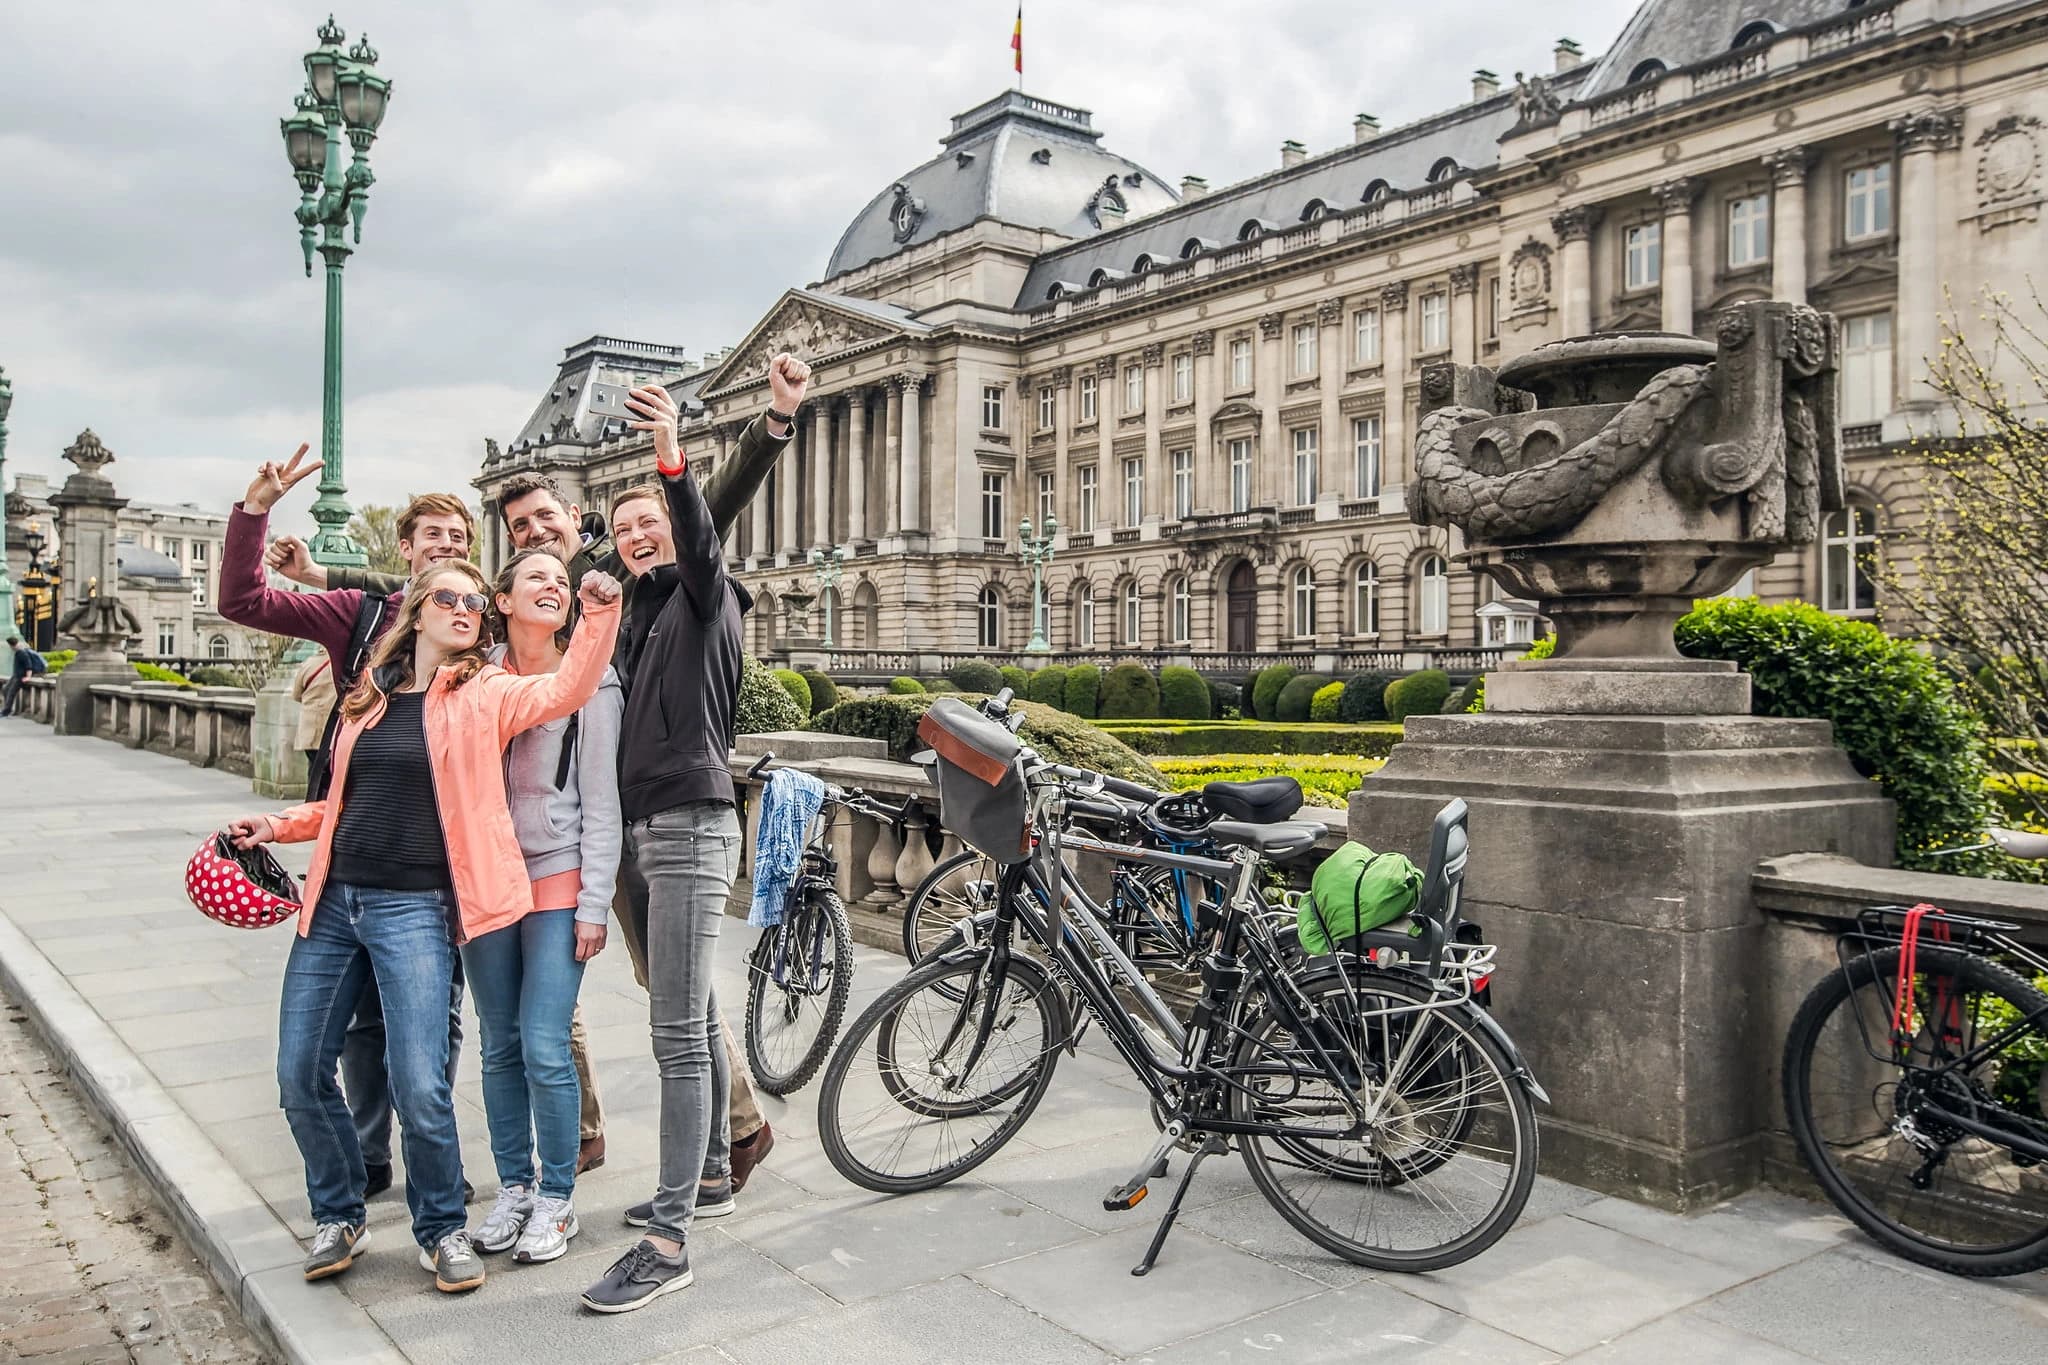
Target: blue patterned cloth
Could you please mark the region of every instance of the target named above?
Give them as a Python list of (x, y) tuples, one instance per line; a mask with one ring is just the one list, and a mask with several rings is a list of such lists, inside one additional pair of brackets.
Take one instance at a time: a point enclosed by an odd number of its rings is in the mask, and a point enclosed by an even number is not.
[(822, 806), (826, 785), (814, 775), (784, 767), (770, 775), (763, 798), (752, 863), (753, 897), (748, 920), (750, 926), (769, 927), (781, 924), (788, 892), (800, 867), (808, 826)]

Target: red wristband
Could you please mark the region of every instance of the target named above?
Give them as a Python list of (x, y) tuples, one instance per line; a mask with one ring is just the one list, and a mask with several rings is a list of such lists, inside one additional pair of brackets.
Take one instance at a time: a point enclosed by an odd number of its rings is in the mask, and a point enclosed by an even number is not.
[(687, 455), (679, 449), (677, 463), (672, 467), (664, 463), (657, 454), (656, 466), (659, 473), (668, 476), (682, 475), (687, 466)]

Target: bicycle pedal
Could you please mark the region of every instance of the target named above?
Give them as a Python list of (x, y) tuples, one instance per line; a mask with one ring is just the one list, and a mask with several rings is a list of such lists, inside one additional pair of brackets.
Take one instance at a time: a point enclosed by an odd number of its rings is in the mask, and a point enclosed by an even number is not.
[(1142, 1182), (1135, 1185), (1124, 1185), (1113, 1190), (1103, 1198), (1103, 1208), (1109, 1212), (1121, 1212), (1128, 1211), (1144, 1200), (1149, 1192), (1148, 1184)]

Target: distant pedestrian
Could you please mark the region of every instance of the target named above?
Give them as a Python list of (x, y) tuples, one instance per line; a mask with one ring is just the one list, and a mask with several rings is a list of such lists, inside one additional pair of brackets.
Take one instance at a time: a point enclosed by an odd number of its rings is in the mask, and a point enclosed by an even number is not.
[(14, 715), (20, 689), (27, 677), (47, 673), (47, 664), (38, 652), (26, 646), (18, 635), (9, 634), (8, 644), (11, 655), (11, 671), (4, 687), (4, 697), (0, 697), (0, 716)]

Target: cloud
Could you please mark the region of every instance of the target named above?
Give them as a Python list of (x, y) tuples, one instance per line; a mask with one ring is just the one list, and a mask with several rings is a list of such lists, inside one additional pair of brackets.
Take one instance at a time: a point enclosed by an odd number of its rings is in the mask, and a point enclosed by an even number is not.
[[(633, 7), (530, 1), (352, 0), (336, 12), (353, 41), (366, 28), (394, 85), (360, 252), (345, 271), (347, 479), (355, 502), (393, 502), (428, 487), (469, 491), (484, 439), (517, 431), (570, 343), (599, 332), (710, 350), (737, 341), (786, 286), (817, 280), (844, 225), (884, 185), (934, 153), (951, 116), (1010, 86), (1011, 0), (854, 0), (795, 8), (725, 0)], [(319, 437), (322, 282), (304, 277), (278, 123), (303, 80), (297, 64), (325, 10), (252, 0), (108, 0), (94, 7), (14, 6), (0, 57), (0, 355), (15, 388), (10, 467), (65, 476), (59, 451), (90, 424), (121, 457), (112, 474), (128, 497), (226, 505), (258, 461)], [(1596, 51), (1620, 31), (1631, 0), (1441, 0), (1426, 10), (1384, 3), (1030, 0), (1025, 17), (1027, 89), (1093, 110), (1106, 143), (1170, 181), (1195, 172), (1220, 186), (1272, 168), (1289, 137), (1320, 150), (1348, 140), (1352, 115), (1368, 110), (1389, 128), (1464, 101), (1472, 67), (1544, 69), (1560, 32)]]

